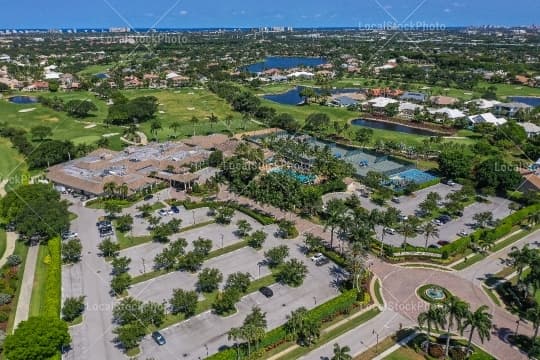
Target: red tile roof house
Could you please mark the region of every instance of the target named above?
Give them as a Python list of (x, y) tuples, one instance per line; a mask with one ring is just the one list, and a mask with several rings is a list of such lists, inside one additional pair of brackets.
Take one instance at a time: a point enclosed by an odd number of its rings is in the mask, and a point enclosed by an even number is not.
[(37, 81), (35, 82), (23, 89), (23, 90), (28, 91), (45, 91), (49, 90), (49, 83), (44, 81)]

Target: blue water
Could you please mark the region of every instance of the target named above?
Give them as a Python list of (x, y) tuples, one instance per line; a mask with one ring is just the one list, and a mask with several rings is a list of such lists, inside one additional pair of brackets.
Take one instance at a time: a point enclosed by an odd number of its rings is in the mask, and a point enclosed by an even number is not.
[(393, 131), (422, 136), (439, 136), (440, 134), (429, 130), (421, 129), (414, 128), (403, 125), (391, 123), (370, 120), (364, 119), (357, 119), (352, 121), (352, 125), (376, 129)]
[(303, 57), (267, 57), (265, 61), (249, 65), (245, 68), (252, 73), (257, 73), (262, 72), (266, 70), (274, 68), (283, 69), (289, 69), (301, 66), (314, 67), (327, 63), (325, 59), (321, 58)]
[(269, 171), (280, 174), (283, 174), (293, 178), (303, 184), (311, 184), (315, 181), (316, 177), (317, 176), (313, 175), (302, 174), (292, 170), (286, 169), (276, 168)]
[[(280, 104), (287, 105), (297, 105), (303, 102), (304, 99), (299, 95), (303, 87), (297, 87), (284, 93), (278, 94), (273, 94), (262, 96), (266, 99)], [(342, 89), (334, 89), (329, 91), (333, 94), (340, 93), (354, 93), (360, 91), (360, 89), (346, 88)], [(322, 90), (318, 88), (313, 88), (317, 92), (321, 92)]]
[(14, 96), (10, 98), (9, 97), (9, 101), (12, 103), (17, 104), (33, 104), (38, 102), (38, 99), (34, 97), (26, 96)]
[(524, 103), (525, 104), (535, 107), (539, 107), (540, 105), (540, 97), (521, 97), (517, 96), (515, 97), (509, 97), (510, 100), (514, 102)]

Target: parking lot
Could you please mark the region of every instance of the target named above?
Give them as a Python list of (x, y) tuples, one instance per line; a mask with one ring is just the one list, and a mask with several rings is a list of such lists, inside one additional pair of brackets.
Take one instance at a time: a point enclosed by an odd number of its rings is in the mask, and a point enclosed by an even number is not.
[[(176, 234), (170, 237), (172, 241), (181, 238), (185, 239), (189, 243), (185, 250), (189, 252), (192, 248), (192, 242), (200, 237), (212, 240), (214, 250), (229, 246), (242, 240), (236, 233), (237, 228), (236, 223), (240, 220), (246, 220), (252, 226), (253, 230), (258, 230), (263, 227), (257, 222), (243, 213), (235, 212), (231, 224), (227, 225), (213, 224), (206, 225), (203, 227)], [(153, 242), (126, 249), (120, 252), (120, 256), (126, 256), (132, 259), (129, 272), (133, 277), (153, 270), (154, 260), (155, 256), (161, 252), (167, 245)], [(162, 221), (166, 222), (173, 216), (168, 216)], [(145, 230), (141, 235), (149, 235), (149, 231)], [(182, 210), (180, 213), (174, 215), (182, 215)]]
[[(286, 321), (286, 316), (292, 311), (302, 306), (309, 309), (338, 295), (338, 291), (334, 285), (338, 275), (333, 263), (324, 266), (318, 267), (299, 251), (300, 240), (295, 241), (274, 239), (281, 244), (285, 243), (289, 245), (292, 257), (298, 257), (309, 267), (309, 273), (305, 280), (303, 285), (298, 288), (292, 288), (279, 284), (270, 286), (274, 293), (273, 298), (267, 298), (258, 292), (247, 295), (237, 304), (237, 313), (227, 318), (223, 318), (210, 312), (206, 312), (186, 321), (161, 331), (167, 341), (165, 345), (159, 346), (149, 337), (145, 338), (141, 344), (142, 356), (157, 359), (201, 359), (218, 351), (225, 346), (235, 345), (227, 339), (227, 333), (230, 329), (241, 325), (245, 317), (254, 306), (259, 306), (266, 315), (269, 330), (281, 325)], [(253, 255), (253, 249), (243, 249), (236, 254), (232, 253), (230, 258), (226, 256), (211, 265), (210, 261), (204, 266), (221, 267), (235, 267), (233, 271), (248, 271), (253, 274), (259, 270), (254, 265), (258, 256)], [(248, 265), (245, 269), (240, 263), (247, 261)], [(230, 271), (222, 268), (223, 273)], [(273, 240), (269, 245), (274, 246)]]
[[(451, 242), (457, 239), (460, 232), (472, 233), (475, 223), (473, 219), (475, 214), (486, 212), (492, 213), (494, 220), (503, 219), (512, 213), (509, 207), (511, 201), (497, 197), (487, 197), (487, 202), (480, 203), (476, 202), (466, 207), (463, 212), (463, 216), (459, 217), (439, 226), (439, 237), (428, 239), (428, 245), (437, 246), (438, 241), (446, 241)], [(389, 202), (388, 207), (394, 207), (401, 211), (402, 215), (407, 216), (414, 216), (420, 205), (425, 200), (429, 193), (434, 192), (439, 194), (443, 202), (448, 194), (461, 190), (461, 186), (457, 184), (453, 186), (446, 185), (441, 183), (428, 188), (417, 191), (411, 196), (400, 196), (398, 202)], [(357, 191), (353, 193), (337, 193), (325, 195), (324, 200), (326, 202), (332, 199), (347, 199), (352, 195), (358, 197), (363, 207), (370, 211), (374, 209), (384, 210), (385, 208), (377, 205), (367, 198), (361, 196)], [(385, 243), (400, 247), (404, 241), (403, 237), (396, 232), (394, 235), (386, 234), (384, 239)], [(422, 233), (406, 241), (410, 244), (421, 247), (425, 246), (426, 240)], [(377, 226), (377, 238), (381, 239), (383, 228)]]

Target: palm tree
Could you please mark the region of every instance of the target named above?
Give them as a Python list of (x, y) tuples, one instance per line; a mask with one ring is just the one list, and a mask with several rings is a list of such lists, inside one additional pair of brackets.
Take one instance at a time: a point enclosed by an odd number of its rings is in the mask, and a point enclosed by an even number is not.
[(540, 224), (540, 212), (532, 212), (527, 218), (527, 222), (531, 228), (539, 224)]
[(250, 115), (246, 113), (242, 117), (242, 129), (245, 130), (246, 128), (246, 126), (247, 122), (251, 120), (251, 119)]
[(423, 228), (425, 240), (425, 248), (429, 247), (428, 246), (428, 242), (430, 238), (438, 238), (439, 236), (439, 231), (437, 227), (431, 222), (429, 222), (425, 224)]
[(162, 125), (161, 124), (157, 119), (150, 124), (150, 131), (152, 135), (156, 138), (157, 138), (157, 135), (158, 131), (162, 129)]
[(489, 309), (487, 305), (481, 305), (477, 310), (473, 312), (469, 311), (466, 315), (465, 320), (462, 325), (461, 334), (463, 335), (464, 330), (468, 327), (470, 327), (470, 332), (468, 340), (467, 351), (467, 355), (471, 348), (473, 334), (476, 331), (482, 343), (484, 342), (484, 339), (490, 340), (490, 330), (492, 326), (492, 314), (486, 311)]
[(199, 122), (199, 120), (196, 116), (192, 116), (191, 120), (189, 121), (192, 123), (193, 127), (193, 136), (195, 136), (196, 128), (196, 126)]
[(173, 121), (169, 126), (170, 129), (173, 130), (175, 137), (177, 136), (178, 129), (182, 127), (181, 123), (178, 121)]
[(212, 129), (213, 129), (213, 125), (219, 121), (218, 117), (213, 113), (211, 113), (211, 114), (208, 118)]
[(349, 354), (351, 350), (348, 346), (344, 346), (342, 347), (337, 343), (334, 344), (333, 352), (334, 354), (331, 360), (352, 360), (352, 356)]
[(419, 314), (417, 320), (420, 327), (427, 326), (427, 336), (426, 347), (425, 352), (428, 353), (429, 349), (429, 344), (430, 340), (431, 332), (434, 329), (438, 331), (439, 329), (444, 327), (445, 323), (445, 318), (443, 310), (440, 306), (431, 304), (428, 310)]
[(400, 232), (404, 239), (402, 246), (405, 247), (407, 243), (407, 239), (411, 238), (416, 234), (416, 230), (412, 223), (411, 222), (407, 220), (402, 225), (400, 229)]
[(116, 191), (116, 184), (113, 182), (109, 182), (105, 184), (104, 185), (103, 190), (107, 197), (109, 197), (109, 198), (114, 196)]
[(518, 277), (518, 283), (522, 283), (522, 275), (525, 268), (527, 266), (531, 263), (535, 255), (534, 251), (529, 248), (528, 244), (521, 249), (516, 247), (512, 247), (512, 251), (508, 255), (512, 262), (512, 266), (516, 269)]
[(129, 192), (129, 186), (125, 183), (122, 184), (122, 185), (118, 187), (118, 191), (120, 195), (123, 199), (127, 198), (127, 196)]
[(527, 320), (528, 319), (533, 323), (534, 329), (534, 335), (533, 335), (531, 343), (534, 344), (538, 336), (539, 331), (540, 327), (540, 304), (536, 302), (535, 301), (535, 305), (527, 310), (526, 313)]
[(451, 330), (455, 325), (460, 330), (462, 321), (468, 313), (469, 309), (469, 305), (454, 295), (450, 295), (446, 302), (444, 304), (443, 309), (446, 319), (447, 329), (446, 336), (447, 334), (445, 353), (445, 357), (448, 358), (449, 348), (450, 344)]
[(231, 341), (231, 340), (235, 342), (236, 351), (238, 360), (240, 357), (240, 345), (239, 340), (243, 340), (243, 336), (242, 329), (240, 328), (231, 328), (228, 333), (228, 340)]
[(333, 250), (333, 245), (334, 235), (336, 228), (339, 227), (342, 222), (344, 215), (347, 210), (346, 205), (341, 200), (337, 199), (333, 199), (328, 202), (326, 206), (325, 219), (323, 220), (325, 225), (325, 232), (329, 227), (331, 232), (330, 246)]

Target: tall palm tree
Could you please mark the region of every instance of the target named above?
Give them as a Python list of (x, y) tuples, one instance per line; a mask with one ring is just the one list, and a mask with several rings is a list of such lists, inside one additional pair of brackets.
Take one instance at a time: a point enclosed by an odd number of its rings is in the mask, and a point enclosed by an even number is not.
[(529, 248), (528, 244), (521, 249), (516, 247), (512, 247), (512, 251), (508, 255), (512, 262), (512, 266), (516, 269), (518, 277), (518, 283), (522, 283), (522, 275), (524, 270), (532, 261), (535, 255), (535, 252)]
[(196, 116), (192, 116), (191, 120), (189, 121), (192, 123), (193, 127), (193, 136), (195, 136), (196, 130), (196, 126), (199, 122), (199, 120)]
[(535, 302), (535, 305), (527, 310), (526, 314), (528, 319), (533, 323), (534, 331), (533, 337), (532, 338), (531, 337), (533, 345), (536, 340), (538, 336), (540, 327), (540, 304), (537, 302)]
[(427, 336), (426, 347), (425, 352), (428, 353), (429, 349), (429, 344), (430, 340), (431, 332), (434, 329), (438, 331), (439, 329), (444, 327), (445, 323), (445, 318), (443, 310), (441, 307), (442, 306), (431, 304), (428, 310), (419, 314), (417, 320), (420, 327), (427, 326)]
[(459, 329), (460, 329), (463, 320), (467, 314), (469, 310), (469, 305), (455, 296), (451, 295), (444, 304), (443, 309), (446, 319), (447, 329), (446, 336), (447, 334), (445, 353), (445, 357), (448, 358), (449, 349), (450, 343), (451, 331), (454, 326)]
[(439, 236), (439, 231), (436, 225), (435, 225), (431, 222), (429, 222), (425, 224), (423, 228), (425, 240), (425, 248), (429, 247), (428, 246), (428, 243), (430, 238), (438, 238)]
[(208, 118), (212, 129), (213, 129), (213, 125), (219, 121), (219, 118), (212, 112), (210, 116)]
[(129, 192), (129, 186), (125, 183), (124, 183), (118, 187), (118, 191), (120, 195), (123, 199), (127, 198), (127, 196)]
[(116, 184), (113, 182), (109, 182), (105, 184), (104, 185), (103, 190), (107, 197), (109, 197), (109, 198), (114, 196), (116, 191)]
[(347, 208), (343, 201), (338, 199), (331, 199), (326, 205), (326, 209), (325, 216), (324, 220), (325, 230), (329, 228), (331, 233), (330, 246), (333, 250), (333, 244), (335, 231), (342, 223), (343, 218)]
[(333, 352), (334, 354), (331, 360), (352, 360), (352, 356), (349, 354), (351, 350), (348, 346), (344, 346), (342, 347), (337, 343), (334, 344)]
[(465, 320), (462, 325), (461, 330), (461, 334), (463, 335), (464, 330), (469, 327), (470, 331), (467, 348), (467, 355), (471, 348), (473, 334), (476, 331), (482, 343), (484, 342), (484, 339), (490, 340), (490, 330), (492, 326), (492, 314), (488, 313), (489, 308), (485, 305), (481, 305), (477, 310), (473, 312), (469, 311), (466, 315)]
[(406, 220), (402, 225), (399, 230), (404, 239), (402, 246), (405, 247), (407, 243), (407, 239), (411, 238), (416, 234), (416, 230), (414, 226), (411, 221)]
[(540, 212), (532, 212), (527, 218), (527, 222), (531, 228), (532, 227), (533, 227), (539, 224), (540, 224)]
[(150, 125), (150, 131), (153, 136), (157, 138), (157, 135), (158, 131), (162, 129), (162, 125), (161, 124), (158, 120), (154, 120)]
[(173, 121), (169, 126), (170, 129), (173, 130), (175, 137), (177, 136), (178, 129), (181, 128), (182, 125), (181, 124), (179, 121)]
[(237, 355), (237, 359), (240, 359), (240, 343), (239, 341), (243, 339), (243, 337), (242, 328), (231, 328), (228, 333), (228, 340), (231, 341), (231, 340), (235, 342), (235, 346)]

